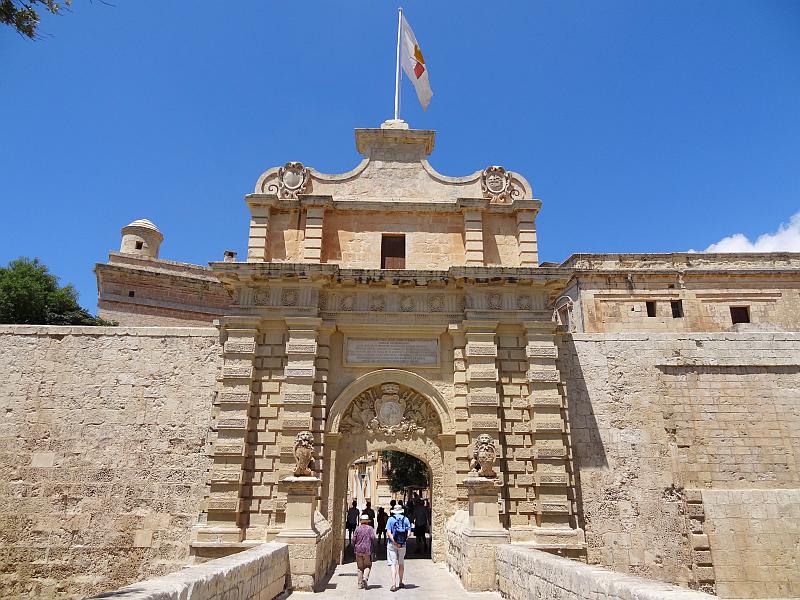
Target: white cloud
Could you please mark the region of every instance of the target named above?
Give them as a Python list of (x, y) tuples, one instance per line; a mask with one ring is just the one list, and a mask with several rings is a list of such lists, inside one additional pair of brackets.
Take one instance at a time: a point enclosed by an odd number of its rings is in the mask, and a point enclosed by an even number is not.
[(800, 252), (800, 211), (791, 217), (788, 225), (782, 222), (775, 232), (762, 234), (753, 242), (742, 233), (738, 233), (724, 238), (706, 248), (705, 252)]

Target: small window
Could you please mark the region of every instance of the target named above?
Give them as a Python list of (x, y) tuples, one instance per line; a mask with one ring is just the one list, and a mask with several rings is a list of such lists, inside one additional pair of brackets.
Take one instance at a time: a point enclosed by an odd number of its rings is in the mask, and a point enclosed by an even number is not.
[(405, 269), (405, 235), (383, 235), (381, 242), (381, 269)]
[(138, 251), (139, 250), (143, 249), (143, 245), (144, 245), (143, 241), (138, 241), (135, 243), (135, 247)]
[(740, 307), (731, 306), (730, 310), (732, 322), (734, 325), (740, 323), (750, 323), (749, 307), (745, 306), (738, 306)]
[(135, 296), (135, 292), (133, 291), (129, 291), (128, 294), (129, 297), (133, 297)]
[(682, 300), (673, 300), (671, 302), (672, 318), (681, 318), (684, 316), (682, 304)]
[(646, 304), (647, 316), (650, 317), (655, 317), (656, 315), (656, 302), (654, 301), (647, 301)]

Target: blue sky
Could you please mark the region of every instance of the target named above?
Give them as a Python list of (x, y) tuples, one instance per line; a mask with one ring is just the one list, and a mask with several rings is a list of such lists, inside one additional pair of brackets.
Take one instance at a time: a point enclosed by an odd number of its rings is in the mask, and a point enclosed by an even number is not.
[[(606, 1), (530, 0), (522, 2), (404, 2), (403, 7), (425, 53), (435, 97), (424, 114), (406, 81), (402, 114), (412, 127), (438, 130), (432, 166), (447, 175), (464, 175), (495, 163), (525, 174), (544, 205), (538, 223), (541, 260), (561, 261), (574, 252), (679, 251), (705, 248), (739, 232), (729, 250), (776, 230), (769, 249), (792, 248), (800, 239), (800, 199), (800, 1), (782, 1)], [(5, 225), (0, 243), (0, 264), (22, 255), (40, 257), (63, 281), (76, 284), (83, 305), (95, 311), (96, 295), (93, 265), (119, 246), (121, 226), (137, 218), (151, 218), (165, 234), (161, 257), (202, 264), (222, 258), (223, 249), (245, 250), (248, 214), (243, 199), (264, 169), (294, 159), (325, 172), (341, 172), (357, 165), (352, 129), (377, 126), (392, 113), (397, 3), (375, 1), (310, 3), (117, 0), (114, 6), (77, 0), (70, 13), (42, 18), (41, 39), (32, 43), (7, 28), (0, 29), (0, 107), (4, 121), (0, 136), (0, 198)]]

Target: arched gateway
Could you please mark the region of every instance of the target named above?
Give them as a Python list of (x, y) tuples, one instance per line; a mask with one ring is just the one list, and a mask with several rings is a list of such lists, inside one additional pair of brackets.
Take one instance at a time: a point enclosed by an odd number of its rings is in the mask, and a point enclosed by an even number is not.
[(444, 474), (455, 472), (454, 440), (454, 421), (446, 402), (439, 392), (424, 378), (408, 371), (395, 369), (380, 369), (362, 376), (349, 385), (337, 398), (330, 409), (323, 460), (333, 476), (323, 483), (323, 497), (327, 499), (328, 515), (334, 534), (334, 550), (342, 553), (344, 538), (343, 508), (346, 502), (348, 466), (357, 458), (368, 453), (386, 450), (397, 450), (414, 456), (425, 462), (431, 474), (432, 506), (432, 556), (435, 561), (444, 559), (444, 523), (455, 512), (456, 494), (455, 479)]
[[(218, 324), (224, 346), (209, 444), (212, 459), (202, 520), (195, 529), (191, 551), (200, 558), (228, 554), (257, 543), (276, 539), (289, 543), (292, 586), (303, 590), (318, 587), (341, 556), (348, 465), (366, 453), (396, 449), (425, 461), (432, 476), (433, 558), (494, 582), (482, 562), (458, 558), (470, 556), (469, 547), (510, 539), (568, 552), (582, 549), (583, 536), (576, 523), (563, 388), (551, 305), (567, 282), (567, 274), (554, 267), (538, 266), (535, 221), (540, 205), (524, 177), (493, 165), (464, 177), (448, 177), (435, 172), (427, 161), (435, 140), (433, 131), (410, 130), (403, 122), (388, 122), (378, 129), (356, 130), (356, 145), (364, 160), (349, 173), (328, 176), (294, 161), (265, 172), (246, 198), (251, 214), (246, 262), (212, 262), (213, 273), (232, 298)], [(483, 455), (486, 468), (473, 469)]]

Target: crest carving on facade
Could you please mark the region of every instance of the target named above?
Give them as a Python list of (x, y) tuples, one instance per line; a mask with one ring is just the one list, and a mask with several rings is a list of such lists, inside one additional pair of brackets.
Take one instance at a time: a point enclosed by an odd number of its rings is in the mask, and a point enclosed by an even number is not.
[(480, 477), (493, 478), (497, 476), (492, 467), (496, 459), (496, 448), (495, 443), (491, 436), (485, 433), (480, 435), (476, 438), (473, 453), (474, 462), (472, 467)]
[(342, 418), (340, 429), (342, 433), (359, 432), (366, 432), (385, 435), (389, 437), (410, 437), (416, 435), (434, 435), (441, 432), (441, 425), (436, 411), (425, 397), (411, 389), (395, 383), (386, 383), (361, 393), (350, 405)]
[(504, 168), (500, 166), (489, 166), (482, 172), (481, 179), (481, 187), (484, 197), (489, 198), (491, 203), (497, 203), (499, 204), (510, 203), (513, 198), (519, 196), (521, 192), (512, 184), (512, 174)]
[(312, 472), (309, 466), (314, 454), (314, 439), (313, 434), (309, 431), (304, 431), (297, 434), (294, 445), (293, 451), (296, 461), (296, 466), (293, 474), (298, 477), (312, 476)]
[(310, 184), (310, 170), (301, 163), (302, 162), (288, 162), (284, 165), (278, 168), (277, 177), (277, 183), (273, 183), (268, 186), (267, 191), (277, 194), (279, 198), (286, 199), (298, 199), (298, 194), (303, 194), (308, 193)]

